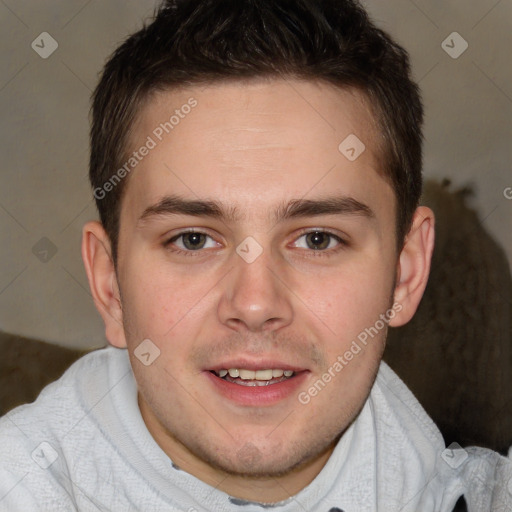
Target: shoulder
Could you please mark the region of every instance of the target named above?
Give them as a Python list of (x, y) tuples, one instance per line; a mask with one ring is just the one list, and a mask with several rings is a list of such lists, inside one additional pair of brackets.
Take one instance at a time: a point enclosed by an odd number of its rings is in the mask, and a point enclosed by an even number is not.
[(63, 428), (66, 421), (72, 421), (73, 413), (79, 413), (88, 403), (107, 389), (113, 374), (121, 368), (129, 368), (128, 356), (124, 351), (110, 347), (94, 351), (77, 360), (64, 374), (61, 378), (45, 387), (33, 403), (21, 405), (0, 418), (0, 434), (5, 435), (12, 435), (25, 437), (32, 432), (49, 431)]
[[(478, 447), (462, 447), (458, 445), (451, 445), (447, 448), (439, 430), (408, 388), (386, 363), (382, 362), (378, 374), (370, 395), (370, 401), (374, 419), (381, 426), (377, 431), (377, 443), (381, 445), (382, 460), (388, 472), (390, 463), (395, 456), (397, 466), (402, 466), (402, 475), (407, 473), (409, 480), (413, 474), (424, 475), (432, 475), (428, 486), (424, 487), (423, 493), (430, 494), (433, 500), (443, 495), (444, 502), (454, 502), (463, 494), (470, 510), (486, 510), (491, 511), (512, 510), (512, 461), (492, 450)], [(418, 489), (422, 488), (421, 478), (418, 482)]]
[(96, 434), (91, 424), (94, 420), (91, 414), (95, 404), (108, 392), (119, 374), (124, 375), (130, 370), (127, 353), (110, 347), (89, 353), (74, 363), (59, 380), (47, 386), (33, 403), (19, 406), (0, 418), (0, 510), (42, 510), (37, 502), (46, 498), (51, 500), (52, 510), (74, 510), (72, 484), (70, 480), (70, 467), (74, 458), (95, 442), (99, 445), (103, 444)]
[(505, 457), (494, 451), (483, 447), (468, 447), (464, 449), (465, 457), (459, 471), (465, 486), (465, 497), (470, 510), (488, 510), (492, 512), (497, 512), (507, 510), (512, 510), (512, 462), (510, 458)]

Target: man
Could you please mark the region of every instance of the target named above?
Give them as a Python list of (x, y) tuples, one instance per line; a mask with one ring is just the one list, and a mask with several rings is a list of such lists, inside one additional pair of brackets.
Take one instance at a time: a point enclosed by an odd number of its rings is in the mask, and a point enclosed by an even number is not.
[(0, 506), (5, 510), (40, 510), (263, 511), (450, 511), (466, 501), (470, 510), (504, 510), (512, 502), (506, 486), (512, 474), (509, 461), (493, 452), (475, 448), (446, 450), (439, 431), (396, 375), (381, 361), (388, 326), (401, 326), (413, 316), (426, 285), (434, 240), (434, 217), (428, 208), (420, 207), (422, 107), (416, 85), (411, 80), (406, 52), (373, 25), (357, 2), (334, 0), (173, 0), (164, 4), (151, 24), (129, 38), (109, 59), (94, 95), (91, 140), (90, 176), (101, 220), (84, 226), (82, 253), (94, 301), (104, 321), (110, 347), (81, 358), (58, 382), (47, 387), (33, 405), (19, 407), (2, 419)]

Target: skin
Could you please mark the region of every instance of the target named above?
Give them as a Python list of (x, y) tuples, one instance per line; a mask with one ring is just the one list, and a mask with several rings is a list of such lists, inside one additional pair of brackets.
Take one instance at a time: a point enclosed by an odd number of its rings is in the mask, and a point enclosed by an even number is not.
[[(392, 188), (383, 175), (375, 122), (362, 94), (313, 81), (279, 80), (219, 84), (158, 93), (144, 107), (133, 130), (132, 145), (138, 148), (161, 122), (193, 96), (199, 105), (141, 161), (129, 177), (122, 204), (117, 275), (113, 265), (109, 239), (99, 222), (88, 222), (83, 229), (83, 257), (94, 300), (104, 320), (107, 339), (114, 346), (128, 348), (139, 391), (139, 407), (150, 434), (176, 464), (199, 479), (241, 499), (274, 503), (297, 493), (314, 479), (326, 462), (339, 438), (358, 414), (370, 392), (385, 345), (385, 327), (306, 406), (298, 401), (297, 393), (308, 390), (350, 346), (359, 333), (371, 326), (396, 302), (401, 308), (390, 324), (396, 326), (406, 323), (414, 314), (426, 284), (434, 240), (433, 213), (425, 207), (418, 208), (401, 254), (396, 254), (395, 226), (396, 202)], [(236, 358), (280, 360), (308, 371), (298, 392), (272, 405), (238, 405), (218, 393), (205, 376), (205, 371), (221, 361)], [(369, 207), (371, 216), (359, 212), (316, 215), (277, 220), (271, 215), (280, 204), (299, 199), (317, 200), (335, 196), (349, 197)], [(217, 200), (226, 210), (237, 208), (237, 219), (170, 214), (140, 216), (168, 194), (191, 200)], [(365, 143), (366, 150), (352, 163), (337, 148), (350, 133)], [(147, 337), (162, 351), (150, 366), (143, 366), (133, 352)], [(246, 237), (254, 237), (263, 253), (249, 264), (235, 250)], [(165, 243), (190, 227), (208, 234), (203, 248), (190, 251), (190, 236)], [(328, 236), (310, 239), (302, 231), (327, 230), (345, 240), (343, 244)]]

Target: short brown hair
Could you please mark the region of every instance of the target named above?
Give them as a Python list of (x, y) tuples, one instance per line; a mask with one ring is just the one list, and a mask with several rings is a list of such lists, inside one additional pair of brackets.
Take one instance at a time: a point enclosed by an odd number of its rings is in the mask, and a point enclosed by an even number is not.
[[(154, 92), (179, 87), (257, 77), (287, 77), (322, 81), (344, 88), (356, 88), (364, 93), (369, 100), (382, 133), (383, 145), (383, 173), (393, 186), (397, 201), (396, 239), (400, 248), (408, 231), (421, 194), (422, 142), (423, 109), (417, 84), (412, 82), (408, 54), (384, 32), (375, 26), (357, 0), (166, 0), (157, 11), (152, 22), (126, 40), (108, 60), (93, 96), (90, 159), (90, 181), (95, 191), (101, 188), (124, 163), (128, 148), (130, 130), (141, 108)], [(126, 183), (126, 178), (102, 196), (95, 195), (101, 221), (111, 241), (114, 264), (117, 260), (117, 245), (120, 222), (121, 201)]]

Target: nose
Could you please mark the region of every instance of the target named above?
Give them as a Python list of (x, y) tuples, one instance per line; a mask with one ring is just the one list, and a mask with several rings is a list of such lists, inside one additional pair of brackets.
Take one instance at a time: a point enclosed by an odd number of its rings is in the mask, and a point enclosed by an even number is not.
[(277, 330), (291, 323), (293, 316), (291, 298), (292, 292), (287, 288), (282, 266), (265, 257), (265, 253), (249, 264), (236, 254), (232, 255), (235, 261), (233, 270), (229, 272), (224, 283), (224, 289), (218, 305), (219, 320), (225, 325), (238, 332), (248, 331), (256, 332)]

